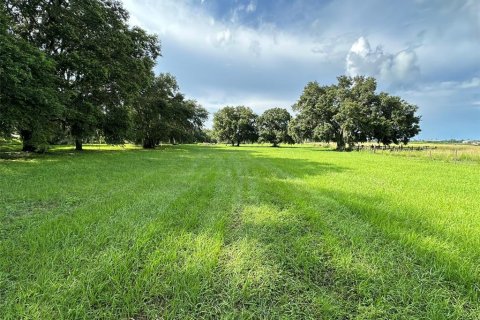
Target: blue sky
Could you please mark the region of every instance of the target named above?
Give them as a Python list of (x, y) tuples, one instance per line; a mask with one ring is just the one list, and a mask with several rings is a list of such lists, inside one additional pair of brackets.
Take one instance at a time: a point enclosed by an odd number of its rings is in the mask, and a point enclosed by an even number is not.
[(397, 95), (418, 106), (422, 118), (420, 139), (445, 139), (449, 138), (468, 139), (480, 139), (480, 0), (410, 0), (401, 1), (359, 0), (322, 1), (280, 0), (276, 1), (246, 0), (218, 1), (208, 0), (124, 0), (124, 5), (131, 13), (130, 23), (158, 34), (162, 44), (162, 58), (158, 60), (157, 72), (169, 72), (176, 76), (182, 91), (190, 98), (196, 99), (212, 113), (226, 105), (247, 105), (259, 114), (270, 107), (290, 107), (298, 98), (307, 82), (315, 80), (323, 84), (332, 84), (340, 74), (376, 76), (380, 90)]

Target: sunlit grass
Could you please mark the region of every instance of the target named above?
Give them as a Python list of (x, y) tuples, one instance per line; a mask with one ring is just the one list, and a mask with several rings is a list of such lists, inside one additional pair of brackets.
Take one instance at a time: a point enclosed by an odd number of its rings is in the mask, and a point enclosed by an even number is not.
[(237, 147), (213, 146), (169, 146), (147, 151), (131, 146), (93, 146), (85, 146), (86, 152), (74, 152), (72, 147), (55, 147), (48, 154), (0, 160), (0, 318), (75, 319), (235, 318), (392, 319), (478, 319), (480, 315), (479, 293), (480, 269), (480, 168), (475, 161), (437, 161), (426, 156), (411, 158), (366, 152), (337, 153), (318, 146), (300, 146), (273, 148), (258, 145)]

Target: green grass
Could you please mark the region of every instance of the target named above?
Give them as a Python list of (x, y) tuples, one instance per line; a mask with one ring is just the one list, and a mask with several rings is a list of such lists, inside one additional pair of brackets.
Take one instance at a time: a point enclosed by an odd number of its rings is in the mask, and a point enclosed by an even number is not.
[(58, 148), (45, 155), (27, 156), (16, 154), (0, 161), (0, 319), (158, 319), (240, 318), (331, 319), (480, 319), (480, 168), (478, 163), (433, 161), (427, 157), (407, 158), (362, 152), (340, 153), (310, 146), (273, 148), (257, 146), (228, 147), (218, 146), (176, 146), (147, 151), (130, 148), (87, 146), (87, 152), (78, 153), (66, 148)]

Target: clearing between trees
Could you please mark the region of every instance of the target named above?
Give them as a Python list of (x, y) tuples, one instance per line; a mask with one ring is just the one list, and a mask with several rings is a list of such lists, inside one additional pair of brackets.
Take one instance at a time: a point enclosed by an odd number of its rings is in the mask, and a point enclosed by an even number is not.
[(236, 147), (183, 145), (152, 150), (127, 150), (86, 145), (83, 153), (56, 147), (48, 154), (0, 160), (0, 314), (2, 319), (27, 318), (54, 319), (263, 318), (368, 319), (443, 318), (476, 319), (480, 317), (479, 291), (480, 265), (480, 172), (477, 161), (446, 161), (429, 157), (400, 157), (368, 152), (341, 153), (318, 147), (300, 146), (273, 148), (255, 145)]

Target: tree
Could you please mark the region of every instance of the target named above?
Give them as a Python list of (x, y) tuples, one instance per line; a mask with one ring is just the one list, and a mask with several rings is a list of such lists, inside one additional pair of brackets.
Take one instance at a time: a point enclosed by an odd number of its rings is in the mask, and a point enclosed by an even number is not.
[(235, 107), (228, 106), (221, 109), (214, 114), (213, 125), (213, 129), (215, 134), (219, 141), (225, 141), (231, 143), (232, 147), (234, 145), (238, 128), (238, 116)]
[(217, 138), (214, 131), (211, 129), (203, 129), (202, 132), (204, 137), (204, 141), (201, 142), (212, 143), (217, 143)]
[(218, 140), (230, 143), (233, 147), (235, 145), (239, 146), (241, 142), (247, 141), (252, 142), (257, 140), (258, 136), (256, 128), (256, 122), (257, 116), (250, 108), (242, 106), (233, 107), (228, 106), (221, 109), (214, 114), (214, 125), (213, 127)]
[(397, 97), (391, 96), (386, 93), (376, 94), (376, 82), (374, 78), (359, 76), (353, 78), (344, 76), (339, 76), (337, 85), (321, 86), (316, 82), (311, 82), (307, 84), (302, 95), (297, 103), (293, 107), (298, 113), (297, 119), (292, 124), (289, 130), (297, 140), (307, 138), (319, 141), (336, 142), (338, 150), (350, 149), (357, 143), (375, 140), (386, 144), (402, 142), (406, 143), (420, 131), (419, 125), (420, 117), (416, 116), (417, 107), (408, 103)]
[(274, 147), (277, 147), (279, 143), (286, 142), (290, 143), (292, 140), (288, 133), (288, 127), (291, 116), (287, 110), (282, 108), (273, 108), (265, 111), (258, 119), (258, 128), (260, 140), (272, 143)]
[(208, 120), (209, 112), (204, 108), (195, 100), (187, 100), (184, 105), (188, 111), (187, 116), (188, 114), (188, 119), (187, 132), (190, 132), (189, 136), (187, 141), (196, 142), (205, 142), (207, 138), (205, 132), (203, 132), (203, 128), (206, 121)]
[(373, 117), (372, 111), (377, 103), (377, 97), (375, 93), (377, 84), (375, 78), (359, 76), (353, 78), (344, 76), (338, 77), (338, 83), (335, 87), (336, 93), (336, 98), (339, 106), (337, 113), (334, 117), (335, 121), (340, 125), (340, 130), (343, 141), (341, 143), (341, 149), (345, 148), (345, 144), (351, 149), (356, 143), (365, 142), (371, 137), (371, 121)]
[(171, 104), (179, 101), (183, 101), (183, 97), (179, 92), (179, 88), (175, 78), (169, 74), (162, 74), (154, 80), (150, 86), (144, 90), (134, 104), (133, 110), (134, 114), (134, 134), (136, 142), (142, 144), (144, 148), (153, 148), (160, 143), (161, 139), (167, 136), (168, 126), (168, 121)]
[(0, 7), (0, 130), (1, 134), (8, 136), (14, 133), (19, 133), (23, 142), (23, 151), (44, 151), (48, 143), (49, 136), (52, 132), (52, 122), (59, 120), (63, 110), (56, 88), (55, 63), (39, 50), (12, 32), (9, 20), (2, 8)]
[(393, 143), (397, 144), (402, 143), (407, 144), (411, 138), (418, 134), (420, 130), (419, 124), (420, 118), (414, 114), (418, 111), (418, 107), (407, 102), (396, 96), (391, 96), (383, 92), (378, 95), (379, 102), (376, 106), (375, 112), (376, 116), (373, 121), (372, 129), (373, 131), (372, 138), (386, 145)]
[(178, 84), (175, 78), (169, 74), (160, 74), (153, 82), (141, 95), (134, 104), (133, 111), (133, 133), (135, 141), (142, 144), (144, 148), (153, 148), (162, 141), (167, 141), (173, 143), (185, 141), (195, 141), (195, 135), (202, 129), (204, 123), (208, 118), (208, 112), (199, 104), (193, 100), (185, 100), (184, 95), (180, 93)]
[(168, 119), (169, 129), (167, 133), (169, 139), (171, 143), (196, 142), (197, 137), (201, 139), (201, 131), (205, 122), (208, 118), (208, 111), (201, 106), (196, 100), (182, 100), (169, 112), (170, 118)]
[[(125, 109), (148, 83), (153, 78), (152, 69), (160, 51), (157, 38), (136, 27), (132, 28), (128, 26), (128, 14), (119, 1), (109, 0), (60, 0), (56, 1), (28, 0), (24, 1), (6, 0), (6, 6), (15, 23), (15, 32), (43, 51), (56, 62), (56, 74), (60, 82), (58, 87), (67, 108), (64, 117), (71, 134), (75, 137), (77, 150), (82, 150), (82, 141), (99, 129), (105, 129), (107, 141), (122, 141), (127, 130), (118, 131), (110, 126), (118, 123), (112, 118), (128, 124), (128, 113)], [(112, 136), (112, 131), (116, 131)]]
[(293, 110), (298, 112), (297, 118), (292, 125), (290, 131), (295, 133), (296, 138), (310, 139), (318, 141), (324, 141), (328, 142), (333, 141), (337, 142), (337, 147), (342, 148), (344, 145), (343, 135), (340, 124), (334, 117), (338, 112), (340, 102), (337, 93), (335, 86), (321, 86), (316, 82), (309, 82), (305, 88), (300, 98), (293, 106)]

